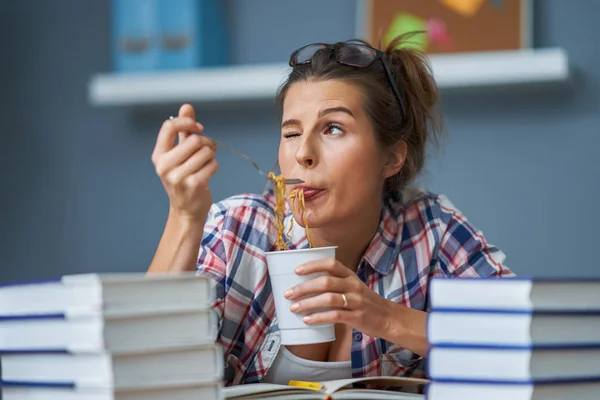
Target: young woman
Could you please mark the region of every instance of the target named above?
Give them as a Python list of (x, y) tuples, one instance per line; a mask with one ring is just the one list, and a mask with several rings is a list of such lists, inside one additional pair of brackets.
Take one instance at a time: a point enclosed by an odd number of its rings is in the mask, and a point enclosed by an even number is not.
[[(227, 384), (260, 382), (287, 383), (290, 379), (321, 380), (384, 375), (423, 376), (424, 358), (428, 347), (425, 328), (429, 281), (432, 276), (467, 277), (512, 276), (512, 272), (503, 265), (504, 255), (487, 241), (445, 197), (414, 188), (411, 184), (422, 168), (427, 144), (436, 137), (440, 122), (434, 111), (438, 92), (425, 56), (402, 44), (400, 37), (383, 52), (359, 41), (308, 45), (292, 53), (289, 63), (293, 68), (277, 95), (283, 112), (278, 160), (284, 177), (303, 179), (307, 222), (314, 247), (337, 245), (336, 259), (325, 259), (299, 267), (298, 275), (324, 271), (330, 274), (289, 289), (293, 312), (307, 312), (306, 324), (335, 323), (335, 342), (296, 346), (281, 346), (264, 253), (275, 249), (274, 200), (272, 189), (261, 195), (238, 195), (213, 205), (208, 183), (218, 167), (213, 143), (205, 137), (190, 105), (181, 106), (178, 118), (163, 123), (152, 158), (170, 199), (170, 211), (165, 230), (149, 272), (194, 270), (215, 280), (217, 288), (216, 311), (219, 317), (219, 342), (225, 351)], [(296, 219), (290, 249), (308, 247), (301, 216), (287, 208), (285, 225)], [(297, 300), (316, 292), (320, 295), (304, 300)]]

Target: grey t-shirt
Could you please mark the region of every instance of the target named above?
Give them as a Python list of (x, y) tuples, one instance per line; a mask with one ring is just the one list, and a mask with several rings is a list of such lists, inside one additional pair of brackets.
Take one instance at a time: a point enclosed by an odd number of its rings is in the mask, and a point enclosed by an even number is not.
[(348, 379), (352, 378), (352, 370), (351, 361), (331, 362), (326, 362), (314, 361), (301, 358), (290, 352), (285, 346), (281, 346), (277, 355), (263, 381), (265, 383), (271, 383), (287, 385), (290, 380), (296, 380), (314, 382), (319, 382), (340, 379)]

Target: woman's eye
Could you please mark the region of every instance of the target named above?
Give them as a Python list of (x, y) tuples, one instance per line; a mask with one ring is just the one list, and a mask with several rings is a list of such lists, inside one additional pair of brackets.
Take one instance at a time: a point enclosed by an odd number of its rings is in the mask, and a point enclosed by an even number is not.
[(283, 137), (287, 139), (287, 138), (291, 138), (300, 136), (300, 133), (296, 132), (286, 132), (288, 133), (283, 133)]
[(327, 134), (336, 135), (340, 135), (344, 133), (344, 132), (341, 127), (338, 126), (333, 124), (329, 124), (327, 127), (326, 132)]

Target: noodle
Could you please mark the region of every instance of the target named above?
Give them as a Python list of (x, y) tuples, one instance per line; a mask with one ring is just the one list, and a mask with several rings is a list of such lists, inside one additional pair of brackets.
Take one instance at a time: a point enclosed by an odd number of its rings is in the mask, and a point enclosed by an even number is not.
[[(286, 185), (283, 175), (276, 176), (273, 172), (269, 172), (268, 178), (274, 183), (275, 205), (275, 218), (274, 225), (277, 231), (277, 238), (275, 244), (279, 251), (288, 249), (288, 242), (286, 238), (291, 242), (291, 232), (293, 228), (294, 221), (294, 217), (292, 216), (289, 229), (284, 234), (285, 228), (284, 224), (285, 206), (285, 195)], [(301, 214), (306, 233), (306, 237), (310, 248), (312, 248), (312, 242), (309, 235), (309, 231), (306, 218), (305, 207), (304, 193), (302, 189), (294, 189), (287, 198), (292, 202), (293, 210)]]
[(288, 245), (284, 237), (284, 224), (285, 202), (285, 192), (286, 186), (284, 177), (281, 175), (276, 176), (273, 172), (269, 172), (268, 178), (274, 183), (275, 205), (275, 218), (274, 225), (277, 230), (277, 238), (275, 244), (278, 250), (288, 250)]
[[(306, 233), (306, 237), (310, 248), (312, 248), (312, 242), (310, 238), (308, 225), (307, 224), (306, 211), (305, 204), (304, 193), (303, 189), (294, 189), (287, 198), (293, 202), (293, 206), (296, 212), (301, 214), (301, 218), (302, 218)], [(290, 229), (291, 232), (291, 226)]]

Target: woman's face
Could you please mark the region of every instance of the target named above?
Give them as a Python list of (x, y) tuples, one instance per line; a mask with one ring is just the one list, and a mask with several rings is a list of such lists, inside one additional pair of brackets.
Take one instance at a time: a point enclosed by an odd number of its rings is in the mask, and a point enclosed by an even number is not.
[[(357, 88), (338, 80), (310, 82), (297, 82), (290, 86), (284, 101), (279, 158), (282, 173), (285, 177), (302, 179), (305, 199), (307, 223), (309, 227), (316, 228), (344, 223), (369, 207), (380, 207), (384, 180), (395, 172), (386, 167), (384, 151), (378, 143), (375, 133), (363, 109), (362, 94)], [(297, 186), (288, 186), (287, 194)], [(296, 221), (301, 222), (300, 215), (295, 215)]]

